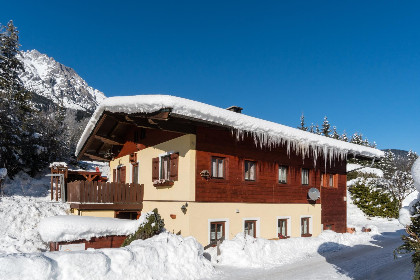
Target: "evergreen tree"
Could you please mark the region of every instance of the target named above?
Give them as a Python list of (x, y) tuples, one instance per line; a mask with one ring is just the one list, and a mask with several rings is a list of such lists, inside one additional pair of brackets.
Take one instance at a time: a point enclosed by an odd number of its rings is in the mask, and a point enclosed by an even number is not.
[(345, 131), (344, 131), (342, 135), (341, 136), (341, 140), (347, 142), (349, 142), (349, 140)]
[(333, 133), (331, 137), (338, 140), (341, 140), (340, 136), (337, 132), (337, 130), (335, 126), (333, 126)]
[(315, 127), (315, 133), (319, 135), (321, 135), (321, 132), (319, 128), (319, 127), (318, 123)]
[(19, 32), (11, 20), (6, 27), (2, 27), (2, 31), (0, 39), (0, 117), (2, 121), (0, 123), (0, 147), (2, 147), (0, 151), (0, 164), (8, 169), (10, 177), (26, 166), (24, 159), (25, 152), (32, 149), (30, 132), (32, 125), (30, 115), (33, 112), (30, 104), (31, 93), (24, 88), (23, 84), (18, 75), (20, 71), (23, 71), (23, 65), (17, 57), (19, 50)]
[(314, 125), (312, 122), (308, 130), (309, 132), (314, 133)]
[(330, 124), (326, 116), (325, 115), (324, 120), (322, 126), (322, 134), (327, 137), (329, 137), (331, 132), (330, 128)]
[(302, 113), (300, 120), (301, 120), (299, 129), (306, 131), (309, 129), (305, 126), (304, 114)]

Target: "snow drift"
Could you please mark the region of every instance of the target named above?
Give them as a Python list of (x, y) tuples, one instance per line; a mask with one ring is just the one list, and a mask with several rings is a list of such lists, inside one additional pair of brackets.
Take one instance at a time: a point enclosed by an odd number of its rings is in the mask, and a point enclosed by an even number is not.
[(420, 156), (414, 163), (412, 167), (411, 172), (414, 181), (414, 185), (416, 189), (416, 191), (415, 191), (404, 199), (402, 206), (399, 213), (399, 221), (402, 225), (406, 226), (410, 224), (411, 224), (411, 218), (414, 213), (414, 211), (413, 207), (420, 199)]
[(270, 240), (259, 238), (254, 238), (248, 235), (238, 234), (234, 239), (224, 241), (220, 246), (221, 255), (216, 256), (215, 249), (211, 248), (208, 252), (212, 257), (212, 261), (222, 265), (226, 265), (240, 267), (252, 267), (256, 268), (261, 267), (268, 268), (298, 261), (306, 258), (318, 253), (324, 252), (335, 251), (340, 249), (345, 246), (352, 246), (369, 242), (375, 233), (371, 233), (341, 234), (327, 230), (317, 237), (309, 238), (295, 238), (276, 240)]
[(194, 279), (210, 276), (214, 271), (212, 265), (203, 255), (203, 247), (192, 237), (185, 238), (169, 233), (163, 233), (146, 240), (137, 240), (125, 248), (92, 250), (72, 252), (53, 252), (33, 254), (16, 254), (0, 256), (0, 279), (57, 279), (61, 280), (74, 279)]

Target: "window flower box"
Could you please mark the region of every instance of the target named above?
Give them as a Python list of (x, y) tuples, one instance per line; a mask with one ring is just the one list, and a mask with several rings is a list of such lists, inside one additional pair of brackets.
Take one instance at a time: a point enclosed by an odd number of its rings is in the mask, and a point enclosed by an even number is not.
[(160, 180), (154, 180), (153, 182), (153, 186), (156, 187), (169, 187), (174, 185), (174, 181), (170, 180), (162, 179), (158, 179)]

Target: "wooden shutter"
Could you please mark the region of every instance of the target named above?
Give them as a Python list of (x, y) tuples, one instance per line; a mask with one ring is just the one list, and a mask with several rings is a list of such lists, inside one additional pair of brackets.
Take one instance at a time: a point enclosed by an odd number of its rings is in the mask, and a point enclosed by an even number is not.
[(115, 169), (113, 169), (113, 182), (117, 182), (117, 170)]
[(179, 157), (179, 153), (174, 153), (170, 155), (170, 179), (173, 181), (177, 181), (178, 179), (178, 167)]
[(159, 158), (157, 157), (158, 158), (153, 158), (152, 161), (152, 180), (155, 181), (153, 180), (158, 180), (159, 178)]
[(120, 182), (125, 184), (126, 182), (126, 167), (124, 166), (122, 167), (121, 167), (120, 171), (120, 175), (121, 177)]

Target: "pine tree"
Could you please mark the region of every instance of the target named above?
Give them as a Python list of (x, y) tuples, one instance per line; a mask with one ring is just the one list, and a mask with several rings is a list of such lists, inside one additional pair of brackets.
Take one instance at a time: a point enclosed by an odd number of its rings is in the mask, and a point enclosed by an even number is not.
[(312, 133), (314, 133), (314, 125), (312, 122), (311, 124), (308, 131)]
[(333, 133), (331, 137), (335, 139), (340, 140), (341, 139), (339, 133), (338, 135), (337, 130), (335, 126), (333, 126)]
[(331, 132), (330, 128), (330, 124), (326, 116), (325, 115), (324, 120), (322, 126), (322, 134), (327, 137), (329, 137)]
[(32, 167), (31, 163), (25, 161), (25, 154), (34, 149), (32, 139), (33, 135), (32, 128), (33, 125), (31, 116), (32, 112), (32, 108), (30, 103), (31, 97), (31, 93), (25, 89), (22, 82), (19, 77), (19, 72), (24, 71), (23, 64), (18, 60), (19, 50), (19, 32), (11, 20), (6, 27), (1, 27), (0, 46), (0, 120), (0, 165), (7, 168), (11, 177), (20, 170)]
[(300, 120), (301, 120), (299, 129), (306, 131), (309, 129), (305, 126), (304, 114), (302, 113)]
[(349, 142), (349, 140), (345, 131), (344, 131), (342, 135), (341, 136), (341, 140), (347, 142)]
[(321, 135), (321, 132), (319, 128), (319, 127), (318, 123), (315, 127), (315, 133), (319, 135)]

